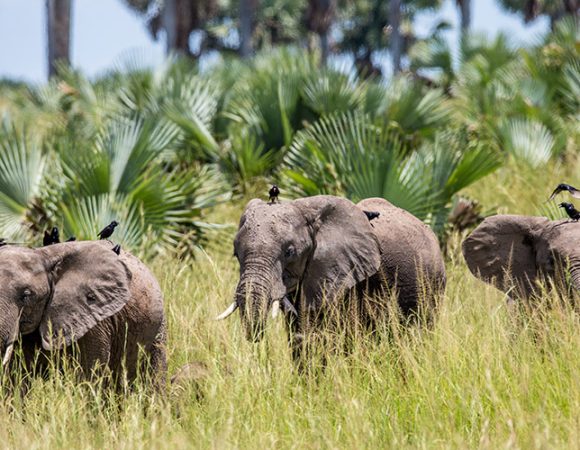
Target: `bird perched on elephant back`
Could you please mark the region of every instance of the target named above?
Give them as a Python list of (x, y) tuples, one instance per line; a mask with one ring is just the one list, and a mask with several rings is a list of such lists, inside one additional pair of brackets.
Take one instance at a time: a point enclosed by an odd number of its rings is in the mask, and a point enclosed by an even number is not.
[[(316, 196), (287, 202), (274, 204), (255, 199), (249, 202), (242, 215), (234, 242), (234, 252), (240, 264), (240, 277), (232, 305), (217, 318), (223, 319), (239, 308), (244, 329), (249, 339), (258, 340), (262, 335), (268, 310), (282, 308), (291, 325), (290, 330), (296, 338), (306, 332), (306, 326), (315, 331), (331, 308), (348, 303), (348, 294), (355, 290), (386, 291), (393, 288), (403, 314), (410, 315), (418, 309), (421, 297), (426, 292), (428, 303), (444, 290), (446, 280), (444, 264), (436, 237), (428, 227), (409, 213), (380, 198), (367, 199), (355, 204), (346, 199), (332, 196)], [(379, 307), (386, 311), (390, 296), (382, 295)], [(378, 213), (371, 224), (364, 211), (374, 211)]]
[(469, 269), (476, 276), (515, 297), (530, 297), (540, 287), (539, 282), (544, 282), (551, 278), (558, 289), (572, 290), (580, 290), (580, 227), (578, 223), (568, 220), (550, 220), (544, 217), (536, 217), (512, 215), (498, 215), (486, 218), (465, 240), (462, 245), (462, 250)]
[[(96, 365), (110, 369), (114, 379), (121, 381), (124, 374), (130, 382), (137, 376), (139, 347), (143, 349), (154, 382), (160, 387), (165, 383), (166, 369), (165, 343), (166, 337), (162, 294), (156, 279), (142, 262), (126, 251), (118, 255), (111, 251), (114, 244), (104, 241), (85, 241), (58, 244), (36, 249), (12, 246), (0, 248), (0, 351), (4, 368), (17, 364), (16, 358), (21, 354), (24, 359), (24, 366), (33, 373), (42, 373), (51, 353), (75, 345), (78, 351), (65, 353), (75, 355), (85, 376), (90, 377)], [(23, 351), (13, 355), (13, 349), (20, 346)]]

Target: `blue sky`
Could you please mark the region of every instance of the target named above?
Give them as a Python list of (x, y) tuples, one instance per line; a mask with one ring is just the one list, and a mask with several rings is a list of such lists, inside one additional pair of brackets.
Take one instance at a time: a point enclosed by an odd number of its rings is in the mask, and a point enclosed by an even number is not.
[[(163, 60), (164, 43), (151, 40), (141, 19), (135, 15), (119, 0), (73, 0), (72, 64), (90, 76), (95, 76), (120, 63), (130, 55), (137, 55), (143, 63), (158, 64)], [(45, 0), (0, 0), (0, 78), (10, 78), (36, 82), (45, 81), (47, 72), (46, 47)], [(524, 44), (532, 43), (548, 29), (547, 20), (541, 20), (528, 27), (524, 26), (520, 18), (501, 11), (494, 0), (473, 0), (473, 29), (493, 36), (501, 31), (508, 32), (514, 43)], [(419, 33), (426, 33), (442, 17), (452, 23), (455, 30), (447, 34), (454, 43), (457, 39), (458, 15), (454, 0), (446, 0), (444, 7), (439, 12), (422, 14), (416, 22)]]

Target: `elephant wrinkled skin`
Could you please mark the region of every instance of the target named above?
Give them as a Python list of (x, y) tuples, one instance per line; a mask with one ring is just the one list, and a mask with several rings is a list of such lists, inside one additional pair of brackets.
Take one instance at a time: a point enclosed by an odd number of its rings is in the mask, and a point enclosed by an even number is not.
[(550, 278), (558, 289), (580, 289), (580, 224), (569, 220), (552, 221), (544, 217), (535, 217), (511, 215), (497, 215), (485, 219), (465, 240), (462, 245), (462, 250), (469, 269), (476, 276), (503, 291), (519, 297), (529, 297), (537, 290), (539, 282), (543, 282)]
[(11, 352), (16, 343), (21, 345), (26, 369), (41, 373), (51, 352), (61, 351), (75, 344), (76, 350), (67, 354), (76, 354), (85, 377), (89, 378), (96, 365), (108, 368), (117, 381), (125, 372), (129, 382), (136, 377), (139, 347), (143, 348), (155, 383), (164, 385), (166, 373), (165, 343), (166, 339), (162, 292), (155, 278), (144, 264), (125, 250), (118, 256), (112, 249), (113, 245), (106, 241), (86, 241), (58, 244), (37, 249), (9, 246), (0, 248), (0, 348), (4, 367), (15, 362)]
[[(343, 307), (350, 292), (384, 293), (394, 288), (402, 312), (409, 317), (416, 310), (423, 297), (428, 297), (426, 304), (433, 305), (433, 299), (442, 292), (445, 286), (445, 267), (436, 237), (428, 227), (409, 213), (380, 198), (366, 199), (356, 205), (346, 199), (332, 196), (314, 196), (293, 201), (274, 204), (255, 199), (249, 202), (241, 218), (234, 244), (235, 254), (240, 263), (240, 276), (233, 305), (218, 318), (224, 318), (239, 309), (246, 334), (249, 340), (258, 340), (262, 335), (268, 311), (276, 312), (280, 307), (291, 322), (290, 332), (296, 336), (304, 334), (307, 325), (315, 330), (331, 306)], [(380, 212), (380, 216), (370, 222), (363, 210)], [(388, 295), (382, 295), (378, 308), (387, 311)]]

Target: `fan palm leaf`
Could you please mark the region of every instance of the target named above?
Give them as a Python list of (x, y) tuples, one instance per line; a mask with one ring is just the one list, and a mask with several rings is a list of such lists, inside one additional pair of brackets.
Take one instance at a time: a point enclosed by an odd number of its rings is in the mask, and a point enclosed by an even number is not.
[(22, 237), (22, 226), (26, 224), (26, 217), (34, 199), (41, 195), (40, 190), (46, 167), (46, 158), (43, 154), (39, 144), (22, 133), (5, 129), (0, 135), (0, 235), (7, 237)]
[(64, 233), (75, 237), (80, 240), (92, 240), (97, 239), (97, 233), (103, 228), (114, 220), (121, 224), (116, 229), (114, 235), (111, 239), (127, 248), (136, 249), (142, 244), (144, 222), (135, 204), (128, 202), (124, 196), (111, 194), (103, 194), (76, 198), (70, 202), (62, 202), (60, 209), (62, 213)]
[(406, 77), (401, 77), (394, 80), (389, 86), (385, 87), (383, 94), (385, 117), (387, 121), (396, 123), (405, 133), (412, 134), (416, 133), (427, 136), (431, 135), (439, 128), (447, 124), (450, 118), (451, 110), (448, 102), (441, 90), (435, 89), (426, 91)]
[(140, 178), (151, 162), (156, 158), (172, 144), (178, 133), (178, 129), (175, 125), (165, 121), (155, 121), (136, 118), (131, 119), (121, 117), (116, 120), (112, 120), (95, 138), (95, 144), (91, 146), (81, 146), (75, 149), (68, 147), (61, 152), (66, 175), (81, 193), (88, 196), (98, 195), (104, 193), (129, 193), (140, 180)]
[(533, 120), (525, 119), (513, 119), (505, 122), (500, 129), (500, 134), (503, 148), (515, 158), (528, 164), (533, 167), (538, 167), (547, 162), (552, 157), (555, 143), (552, 133), (541, 123)]
[(364, 104), (366, 91), (366, 84), (335, 70), (326, 69), (321, 73), (314, 73), (308, 77), (305, 81), (301, 91), (305, 104), (313, 111), (322, 116), (334, 113), (338, 113), (357, 110)]
[(464, 132), (437, 133), (433, 142), (426, 141), (419, 150), (409, 149), (395, 129), (377, 127), (366, 115), (358, 113), (326, 116), (307, 129), (298, 132), (284, 160), (284, 174), (286, 178), (286, 190), (298, 195), (332, 194), (345, 195), (354, 201), (370, 197), (382, 197), (426, 221), (440, 234), (444, 229), (454, 195), (500, 167), (502, 160), (494, 149), (483, 145), (469, 144)]
[(349, 113), (329, 116), (321, 119), (309, 128), (298, 133), (284, 160), (284, 174), (298, 190), (305, 194), (327, 194), (344, 195), (356, 201), (368, 197), (382, 197), (420, 217), (425, 215), (434, 196), (429, 187), (417, 174), (409, 160), (405, 160), (405, 150), (404, 146), (396, 133), (376, 127), (368, 117), (359, 113)]

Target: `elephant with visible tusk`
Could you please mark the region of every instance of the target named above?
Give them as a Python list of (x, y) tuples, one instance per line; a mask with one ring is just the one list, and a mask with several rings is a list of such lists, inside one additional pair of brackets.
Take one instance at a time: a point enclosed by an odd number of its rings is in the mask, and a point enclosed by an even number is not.
[[(351, 291), (383, 293), (390, 288), (396, 292), (399, 306), (404, 315), (409, 316), (416, 312), (423, 297), (428, 297), (426, 304), (433, 305), (433, 299), (443, 292), (446, 280), (444, 264), (436, 237), (426, 225), (407, 212), (380, 198), (365, 199), (356, 205), (347, 199), (323, 195), (274, 204), (255, 199), (249, 202), (241, 218), (234, 242), (234, 252), (240, 263), (240, 276), (233, 303), (217, 319), (224, 319), (239, 309), (247, 338), (257, 342), (262, 336), (268, 311), (272, 309), (272, 316), (281, 310), (290, 323), (290, 333), (302, 337), (307, 327), (314, 330), (322, 324), (321, 320), (334, 305), (340, 307), (347, 303)], [(387, 312), (388, 295), (382, 295), (379, 308)], [(364, 211), (373, 211), (381, 214), (370, 222)]]
[(485, 219), (463, 242), (462, 251), (470, 271), (476, 276), (513, 296), (526, 298), (534, 294), (540, 283), (552, 279), (559, 290), (580, 289), (580, 224), (567, 220), (552, 221), (544, 217), (537, 217), (510, 215), (497, 215)]
[(79, 352), (65, 352), (77, 356), (84, 375), (89, 378), (96, 366), (107, 367), (118, 382), (125, 375), (130, 382), (137, 376), (139, 348), (144, 350), (154, 383), (159, 387), (165, 384), (166, 370), (165, 342), (166, 335), (162, 293), (156, 279), (142, 262), (124, 250), (119, 256), (112, 250), (113, 245), (105, 240), (63, 243), (36, 249), (11, 246), (0, 247), (0, 348), (3, 368), (11, 365), (15, 345), (21, 345), (25, 368), (34, 373), (42, 372), (51, 353), (76, 345)]

